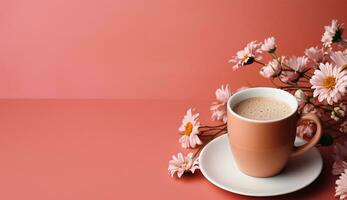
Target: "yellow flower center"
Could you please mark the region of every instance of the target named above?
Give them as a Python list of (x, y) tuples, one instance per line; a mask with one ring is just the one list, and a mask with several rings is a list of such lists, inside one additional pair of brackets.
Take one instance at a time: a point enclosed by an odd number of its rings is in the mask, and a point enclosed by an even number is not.
[(220, 100), (218, 100), (217, 99), (216, 104), (224, 104), (224, 102)]
[(192, 133), (193, 125), (191, 122), (189, 122), (185, 125), (185, 129), (182, 133), (183, 135), (187, 135), (188, 136)]
[(250, 55), (246, 54), (244, 55), (242, 60), (245, 61), (247, 61), (249, 57), (249, 56)]
[(334, 88), (336, 84), (336, 80), (335, 77), (331, 76), (327, 76), (323, 81), (323, 86), (327, 88), (328, 89), (332, 89)]
[(182, 167), (185, 168), (187, 167), (188, 163), (188, 161), (185, 161), (182, 163)]

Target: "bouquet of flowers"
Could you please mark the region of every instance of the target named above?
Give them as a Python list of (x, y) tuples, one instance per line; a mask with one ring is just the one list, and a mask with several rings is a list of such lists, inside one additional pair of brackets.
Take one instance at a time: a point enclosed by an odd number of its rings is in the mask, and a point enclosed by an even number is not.
[[(342, 35), (343, 31), (343, 24), (339, 24), (336, 20), (332, 20), (331, 24), (324, 27), (325, 30), (321, 40), (322, 47), (311, 47), (305, 50), (303, 56), (298, 57), (294, 56), (290, 57), (281, 56), (277, 54), (277, 45), (274, 37), (270, 37), (261, 42), (253, 41), (247, 44), (245, 48), (237, 52), (236, 54), (229, 62), (233, 64), (233, 70), (238, 70), (244, 68), (245, 66), (255, 64), (260, 65), (260, 75), (270, 80), (275, 87), (292, 93), (297, 99), (299, 105), (298, 114), (314, 113), (321, 119), (324, 132), (317, 147), (328, 146), (335, 143), (334, 149), (335, 151), (334, 157), (335, 161), (332, 168), (332, 174), (340, 176), (336, 183), (336, 196), (340, 196), (340, 199), (347, 199), (347, 142), (337, 142), (343, 139), (347, 132), (347, 100), (345, 96), (347, 92), (347, 40), (343, 39)], [(210, 109), (212, 113), (211, 119), (222, 123), (218, 125), (210, 126), (200, 124), (199, 119), (199, 113), (195, 113), (193, 109), (188, 109), (178, 130), (180, 134), (179, 142), (183, 148), (197, 149), (193, 152), (184, 155), (180, 153), (173, 156), (169, 163), (168, 170), (172, 177), (176, 174), (179, 178), (186, 174), (193, 174), (199, 167), (198, 156), (203, 147), (215, 138), (227, 132), (227, 102), (232, 93), (228, 85), (222, 86), (216, 91), (216, 101), (212, 103)], [(315, 124), (310, 121), (302, 121), (297, 126), (297, 136), (306, 139), (312, 137), (315, 130)], [(266, 54), (270, 59), (266, 64), (263, 60)]]

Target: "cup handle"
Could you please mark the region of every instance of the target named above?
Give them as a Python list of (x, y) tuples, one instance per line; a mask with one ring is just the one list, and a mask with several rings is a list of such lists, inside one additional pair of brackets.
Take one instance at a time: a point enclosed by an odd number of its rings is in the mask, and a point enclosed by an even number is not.
[(306, 114), (300, 117), (299, 121), (305, 120), (309, 120), (313, 121), (316, 125), (316, 132), (312, 139), (305, 144), (296, 148), (295, 146), (290, 156), (291, 157), (295, 157), (304, 153), (317, 144), (320, 139), (322, 132), (322, 126), (320, 120), (315, 114), (309, 113), (310, 114)]

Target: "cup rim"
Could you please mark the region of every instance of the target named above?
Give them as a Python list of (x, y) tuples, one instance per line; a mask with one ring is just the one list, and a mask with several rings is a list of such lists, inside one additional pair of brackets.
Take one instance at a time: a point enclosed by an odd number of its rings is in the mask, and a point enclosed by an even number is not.
[[(295, 97), (290, 93), (284, 90), (278, 89), (279, 88), (265, 87), (252, 87), (254, 88), (250, 88), (244, 89), (235, 93), (228, 99), (227, 104), (227, 111), (236, 117), (245, 121), (255, 123), (270, 123), (277, 122), (281, 121), (290, 117), (296, 113), (298, 109), (298, 103)], [(255, 90), (272, 90), (278, 92), (280, 92), (292, 99), (292, 102), (293, 100), (295, 106), (291, 113), (281, 118), (270, 120), (260, 120), (250, 119), (242, 116), (234, 112), (230, 105), (231, 101), (236, 97), (242, 94), (253, 91)]]

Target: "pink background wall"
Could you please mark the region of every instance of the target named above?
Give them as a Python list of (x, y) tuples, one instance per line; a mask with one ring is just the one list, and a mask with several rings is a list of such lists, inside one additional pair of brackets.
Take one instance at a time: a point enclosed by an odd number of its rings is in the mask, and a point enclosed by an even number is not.
[(275, 36), (279, 44), (279, 52), (289, 55), (301, 55), (306, 47), (320, 44), (320, 39), (323, 32), (323, 26), (330, 23), (331, 19), (337, 19), (342, 22), (347, 22), (346, 1), (342, 0), (327, 1), (277, 0), (260, 1), (230, 0), (145, 0), (96, 0), (92, 1), (76, 0), (13, 0), (0, 2), (0, 98), (129, 98), (154, 99), (158, 98), (179, 99), (213, 98), (214, 91), (220, 84), (229, 83), (234, 89), (247, 83), (264, 84), (268, 82), (258, 76), (257, 67), (252, 67), (242, 71), (232, 72), (231, 65), (226, 62), (248, 42), (254, 39), (262, 40), (268, 36)]

